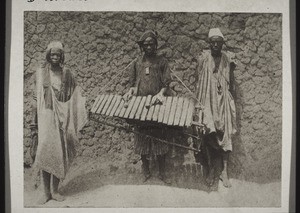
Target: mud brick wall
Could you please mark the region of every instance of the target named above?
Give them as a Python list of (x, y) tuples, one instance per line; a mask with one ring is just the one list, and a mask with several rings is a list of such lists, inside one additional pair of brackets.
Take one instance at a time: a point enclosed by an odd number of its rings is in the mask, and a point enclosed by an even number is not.
[[(35, 71), (40, 62), (44, 60), (46, 47), (51, 40), (60, 40), (65, 44), (66, 64), (73, 72), (88, 99), (98, 92), (97, 88), (103, 88), (100, 92), (105, 93), (123, 94), (129, 87), (128, 82), (128, 70), (123, 70), (133, 59), (141, 53), (136, 41), (146, 29), (155, 29), (159, 35), (159, 53), (164, 54), (177, 74), (191, 90), (195, 91), (195, 70), (198, 56), (202, 50), (208, 48), (206, 40), (209, 29), (213, 27), (220, 27), (226, 39), (226, 44), (224, 48), (234, 53), (237, 66), (235, 73), (236, 101), (238, 124), (238, 133), (234, 139), (233, 151), (230, 157), (230, 176), (244, 178), (252, 181), (267, 182), (280, 179), (281, 173), (281, 159), (282, 93), (282, 20), (280, 14), (260, 14), (202, 13), (174, 13), (98, 12), (24, 12), (24, 161), (25, 165), (29, 165), (33, 162), (29, 151), (32, 144), (29, 126), (32, 118), (31, 109), (33, 98)], [(80, 137), (80, 142), (77, 146), (78, 156), (89, 156), (109, 165), (113, 171), (123, 167), (129, 171), (136, 169), (131, 162), (138, 157), (133, 154), (133, 138), (131, 134), (90, 121)], [(178, 83), (175, 78), (170, 87), (179, 95), (187, 94), (187, 90)], [(120, 72), (124, 72), (110, 84), (110, 80)], [(123, 121), (115, 121), (121, 125)], [(109, 83), (108, 87), (103, 87)]]

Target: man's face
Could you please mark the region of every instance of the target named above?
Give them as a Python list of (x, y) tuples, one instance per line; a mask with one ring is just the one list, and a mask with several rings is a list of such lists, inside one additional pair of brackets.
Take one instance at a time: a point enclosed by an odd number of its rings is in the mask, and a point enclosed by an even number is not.
[(142, 48), (146, 55), (154, 55), (156, 51), (156, 43), (155, 39), (151, 38), (153, 37), (149, 37), (147, 38), (146, 38), (142, 46)]
[(56, 65), (60, 63), (61, 57), (61, 50), (56, 48), (52, 48), (50, 54), (50, 60), (52, 64)]
[(212, 51), (212, 52), (216, 53), (220, 53), (222, 49), (223, 43), (224, 43), (223, 38), (218, 36), (213, 36), (215, 37), (211, 37), (210, 40), (210, 47)]

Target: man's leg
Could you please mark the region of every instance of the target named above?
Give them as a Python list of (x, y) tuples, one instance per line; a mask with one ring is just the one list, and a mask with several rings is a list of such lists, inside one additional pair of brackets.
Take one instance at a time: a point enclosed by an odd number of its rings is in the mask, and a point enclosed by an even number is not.
[(157, 155), (158, 164), (159, 168), (159, 179), (161, 179), (164, 183), (169, 184), (171, 184), (171, 181), (170, 180), (166, 178), (165, 171), (165, 162), (166, 154), (162, 155)]
[(217, 140), (216, 135), (215, 133), (211, 133), (208, 135), (204, 136), (203, 141), (203, 153), (205, 160), (204, 169), (204, 173), (206, 184), (211, 187), (212, 186), (215, 184), (215, 180), (217, 176), (216, 175), (216, 165), (217, 161), (216, 157)]
[(209, 146), (206, 146), (205, 149), (207, 150), (205, 150), (207, 161), (207, 171), (206, 180), (205, 178), (206, 183), (210, 186), (214, 185), (215, 175), (215, 159), (212, 158), (216, 158), (215, 157), (213, 153), (213, 148)]
[(49, 173), (45, 171), (41, 170), (41, 183), (42, 191), (42, 195), (38, 201), (37, 204), (40, 205), (45, 204), (49, 199), (50, 201), (51, 196), (50, 191), (50, 177), (51, 177), (50, 173)]
[(223, 185), (226, 187), (231, 187), (231, 184), (228, 178), (227, 169), (228, 160), (229, 156), (229, 152), (222, 152), (222, 153), (223, 169), (221, 175), (220, 174), (220, 178), (223, 182)]
[(141, 155), (142, 165), (144, 176), (144, 182), (146, 182), (151, 176), (149, 165), (149, 160), (147, 159), (147, 155)]
[(59, 180), (56, 176), (52, 175), (52, 199), (60, 202), (65, 200), (65, 198), (63, 196), (59, 194), (58, 190)]

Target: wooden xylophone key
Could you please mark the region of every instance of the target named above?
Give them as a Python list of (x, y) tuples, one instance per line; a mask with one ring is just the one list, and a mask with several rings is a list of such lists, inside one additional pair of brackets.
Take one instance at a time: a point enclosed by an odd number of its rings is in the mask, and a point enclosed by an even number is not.
[(179, 125), (180, 120), (182, 112), (183, 101), (183, 97), (179, 97), (177, 102), (177, 106), (176, 108), (174, 120), (173, 125), (175, 126)]
[(187, 119), (187, 114), (189, 103), (190, 102), (188, 98), (184, 98), (182, 110), (182, 113), (180, 119), (179, 126), (183, 126), (185, 125), (186, 117)]
[(163, 97), (163, 103), (159, 108), (158, 117), (157, 121), (159, 122), (163, 122), (165, 109), (166, 108), (167, 98), (168, 97)]
[(142, 99), (142, 97), (141, 96), (137, 96), (134, 104), (130, 113), (129, 117), (127, 118), (132, 119), (133, 119), (135, 115), (137, 112), (138, 106), (139, 106)]
[(98, 108), (99, 108), (100, 104), (102, 103), (104, 98), (105, 98), (105, 95), (101, 95), (97, 96), (99, 97), (98, 101), (94, 103), (93, 108), (94, 106), (93, 113), (96, 113)]
[(128, 102), (125, 101), (123, 107), (122, 106), (121, 110), (119, 114), (119, 117), (123, 118), (126, 111), (128, 107)]
[(118, 106), (114, 115), (115, 116), (119, 116), (120, 113), (123, 108), (123, 107), (125, 103), (125, 101), (122, 97), (119, 105), (120, 106)]
[[(154, 101), (155, 100), (151, 100), (150, 105), (150, 107), (147, 114), (146, 119), (147, 120), (151, 121), (152, 119), (152, 118), (156, 104), (155, 105)], [(153, 99), (153, 97), (151, 98)]]
[(191, 127), (191, 123), (193, 119), (193, 117), (192, 119), (194, 108), (194, 102), (190, 100), (188, 109), (187, 114), (186, 123), (185, 121), (185, 126), (189, 127), (190, 125)]
[(100, 99), (102, 96), (100, 95), (99, 94), (96, 98), (92, 107), (91, 110), (92, 113), (95, 113), (95, 109), (98, 105), (98, 103)]
[(162, 102), (163, 103), (157, 104), (156, 104), (152, 118), (153, 121), (158, 121), (158, 118), (160, 109), (163, 105), (165, 103), (166, 97), (163, 97)]
[(117, 99), (109, 115), (109, 116), (113, 116), (115, 113), (121, 101), (121, 98), (123, 98), (119, 95), (115, 96), (117, 97)]
[(125, 102), (121, 95), (100, 95), (96, 97), (96, 98), (91, 110), (91, 112), (105, 115), (110, 116), (115, 116), (132, 119), (137, 119), (143, 121), (147, 120), (148, 121), (152, 120), (153, 121), (161, 122), (168, 125), (181, 126), (191, 126), (194, 108), (194, 101), (190, 99), (181, 97), (163, 97), (162, 104), (151, 105), (152, 97), (151, 95), (145, 96), (133, 96), (129, 101), (127, 107), (124, 107)]
[(118, 96), (114, 95), (108, 108), (105, 113), (106, 116), (108, 116), (112, 110), (117, 99), (117, 97)]
[(103, 108), (103, 107), (105, 104), (109, 96), (110, 95), (104, 95), (103, 99), (100, 104), (96, 111), (97, 114), (101, 114), (100, 113)]
[(132, 96), (132, 97), (129, 102), (128, 106), (125, 112), (123, 117), (126, 118), (128, 118), (133, 106), (134, 106), (135, 100), (136, 100), (136, 96)]
[(172, 103), (172, 101), (173, 97), (169, 96), (168, 98), (167, 96), (166, 106), (164, 112), (164, 117), (162, 122), (166, 124), (168, 123), (169, 116)]
[(111, 102), (111, 100), (112, 100), (114, 96), (113, 95), (109, 95), (107, 100), (103, 108), (100, 113), (103, 115), (105, 115), (106, 112)]
[(137, 110), (136, 114), (135, 114), (134, 118), (139, 120), (141, 116), (142, 112), (144, 108), (147, 97), (146, 96), (142, 96), (142, 98)]
[(169, 118), (167, 123), (168, 125), (172, 125), (174, 120), (176, 108), (177, 107), (178, 97), (173, 97), (173, 99), (170, 111)]
[(152, 97), (151, 95), (148, 95), (144, 106), (143, 109), (140, 120), (143, 121), (145, 121), (148, 111), (148, 108), (150, 105)]

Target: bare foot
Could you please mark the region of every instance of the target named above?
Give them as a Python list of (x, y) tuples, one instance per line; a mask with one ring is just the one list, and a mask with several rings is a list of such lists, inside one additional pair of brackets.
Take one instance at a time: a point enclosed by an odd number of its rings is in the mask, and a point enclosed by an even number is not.
[(52, 199), (57, 201), (60, 202), (61, 202), (65, 200), (65, 197), (61, 195), (58, 193), (52, 193)]
[(145, 174), (144, 177), (143, 182), (146, 182), (149, 178), (150, 180), (151, 174)]
[(44, 194), (38, 199), (37, 204), (38, 205), (42, 205), (46, 203), (46, 202), (50, 200), (50, 194), (48, 195)]
[(207, 185), (209, 186), (213, 186), (214, 184), (214, 178), (208, 177), (205, 179)]
[(220, 176), (221, 181), (222, 179), (223, 185), (224, 187), (228, 188), (232, 187), (232, 186), (229, 180), (226, 172), (224, 171), (223, 170)]
[(207, 176), (205, 180), (208, 186), (213, 186), (214, 184), (215, 175), (214, 174), (214, 170), (212, 167), (208, 172)]
[(171, 180), (165, 177), (167, 176), (164, 175), (160, 175), (158, 176), (160, 180), (161, 180), (166, 184), (171, 185)]

